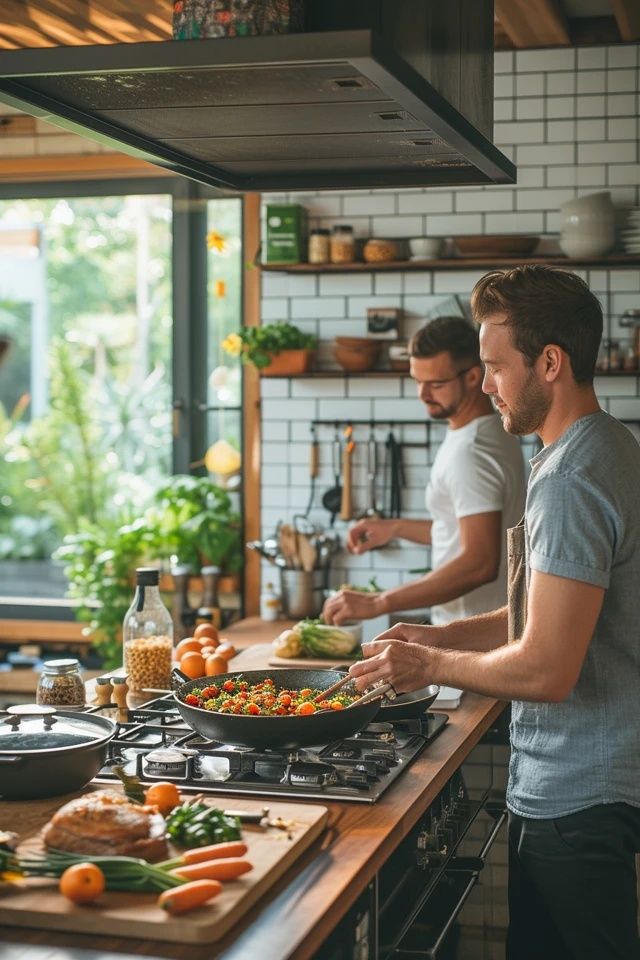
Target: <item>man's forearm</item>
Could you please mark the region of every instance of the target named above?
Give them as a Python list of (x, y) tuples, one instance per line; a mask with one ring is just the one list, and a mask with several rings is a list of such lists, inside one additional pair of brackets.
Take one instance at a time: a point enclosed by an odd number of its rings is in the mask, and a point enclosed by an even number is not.
[(415, 543), (426, 545), (431, 545), (431, 531), (432, 521), (428, 520), (406, 519), (398, 518), (388, 522), (392, 523), (393, 531), (393, 537), (403, 539)]
[(482, 562), (482, 557), (460, 554), (449, 562), (421, 578), (383, 592), (379, 597), (380, 613), (391, 613), (395, 611), (413, 609), (419, 607), (429, 607), (456, 599), (494, 579), (493, 571)]
[(437, 645), (442, 648), (446, 647), (455, 650), (465, 650), (483, 652), (491, 650), (503, 645), (507, 642), (508, 626), (508, 610), (505, 606), (494, 611), (446, 624), (439, 628), (438, 632), (441, 638)]

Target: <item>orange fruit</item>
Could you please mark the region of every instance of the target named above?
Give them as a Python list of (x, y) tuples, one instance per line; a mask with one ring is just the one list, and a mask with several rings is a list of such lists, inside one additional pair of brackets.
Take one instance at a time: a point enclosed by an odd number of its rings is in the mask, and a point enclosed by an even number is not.
[(196, 652), (200, 653), (201, 649), (201, 643), (193, 637), (187, 637), (180, 641), (175, 648), (175, 655), (177, 660), (181, 660), (184, 654), (191, 652)]
[(237, 650), (232, 644), (227, 641), (221, 642), (216, 651), (216, 655), (222, 658), (227, 662), (237, 654)]
[(213, 624), (203, 623), (196, 626), (193, 635), (195, 639), (204, 640), (205, 638), (210, 645), (216, 646), (218, 641), (219, 634), (217, 628)]
[(211, 655), (206, 660), (205, 664), (206, 676), (212, 676), (226, 673), (228, 669), (226, 659), (216, 655)]
[(190, 651), (182, 656), (179, 663), (179, 669), (191, 679), (196, 679), (205, 675), (205, 661), (200, 652)]
[(203, 645), (200, 651), (201, 654), (205, 659), (209, 656), (217, 653), (217, 649), (215, 646), (207, 644)]
[(168, 782), (158, 782), (152, 784), (144, 793), (146, 804), (157, 806), (161, 814), (166, 815), (175, 807), (181, 803), (181, 796), (178, 788), (174, 783)]
[(89, 862), (75, 864), (67, 868), (61, 876), (58, 885), (60, 893), (73, 902), (79, 904), (92, 902), (102, 894), (106, 884), (103, 872), (97, 865)]

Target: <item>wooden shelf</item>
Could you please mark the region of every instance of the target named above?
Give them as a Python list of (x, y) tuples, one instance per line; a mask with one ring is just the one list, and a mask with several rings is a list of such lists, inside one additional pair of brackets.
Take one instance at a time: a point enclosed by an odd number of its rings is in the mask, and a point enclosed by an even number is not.
[(287, 375), (283, 375), (277, 378), (271, 377), (268, 379), (299, 379), (318, 378), (341, 379), (353, 379), (370, 377), (383, 378), (395, 378), (405, 376), (409, 377), (409, 370), (403, 371), (396, 371), (387, 369), (358, 372), (351, 372), (333, 369), (326, 370), (314, 370), (299, 374)]
[(602, 258), (572, 258), (561, 256), (514, 258), (495, 257), (491, 258), (447, 258), (431, 260), (416, 260), (381, 262), (376, 263), (356, 262), (341, 264), (323, 264), (319, 265), (306, 263), (283, 265), (259, 265), (264, 272), (315, 274), (377, 272), (398, 272), (442, 270), (463, 270), (504, 268), (527, 264), (545, 264), (557, 266), (599, 268), (640, 268), (640, 256), (620, 253)]
[[(269, 379), (305, 380), (318, 378), (341, 379), (380, 378), (410, 377), (409, 371), (375, 370), (360, 372), (350, 372), (331, 369), (329, 370), (314, 370), (299, 374), (288, 375), (284, 374), (278, 377), (270, 377)], [(607, 378), (634, 377), (640, 376), (640, 369), (629, 371), (595, 371), (595, 376)]]

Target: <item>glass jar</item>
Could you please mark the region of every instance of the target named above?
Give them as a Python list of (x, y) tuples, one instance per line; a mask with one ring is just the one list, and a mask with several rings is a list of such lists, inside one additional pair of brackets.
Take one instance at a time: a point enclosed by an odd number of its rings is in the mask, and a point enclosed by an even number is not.
[(312, 264), (324, 264), (329, 262), (330, 239), (329, 241), (330, 233), (329, 229), (319, 228), (310, 230), (308, 248), (308, 262)]
[(79, 708), (83, 707), (85, 703), (85, 687), (81, 676), (79, 660), (73, 658), (48, 661), (44, 663), (37, 687), (36, 700), (38, 705), (49, 706)]
[(395, 260), (397, 256), (397, 247), (395, 241), (379, 238), (370, 238), (366, 243), (363, 249), (363, 257), (366, 262), (389, 262)]
[(169, 687), (173, 652), (173, 624), (172, 619), (160, 596), (159, 587), (159, 570), (152, 568), (138, 568), (136, 572), (136, 590), (133, 601), (123, 621), (123, 639), (124, 667), (128, 677), (129, 690), (136, 692), (149, 688), (165, 689)]
[(355, 261), (355, 240), (352, 227), (348, 225), (338, 225), (334, 227), (330, 240), (330, 259), (332, 263), (349, 263)]

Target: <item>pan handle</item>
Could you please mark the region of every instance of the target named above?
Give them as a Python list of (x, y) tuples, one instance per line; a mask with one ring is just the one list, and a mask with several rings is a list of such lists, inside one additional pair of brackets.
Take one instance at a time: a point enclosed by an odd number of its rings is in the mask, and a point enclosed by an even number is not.
[(9, 765), (16, 766), (24, 762), (25, 757), (21, 755), (0, 755), (0, 765)]
[(171, 672), (171, 681), (170, 686), (175, 693), (185, 682), (189, 681), (190, 678), (178, 668), (174, 667)]

